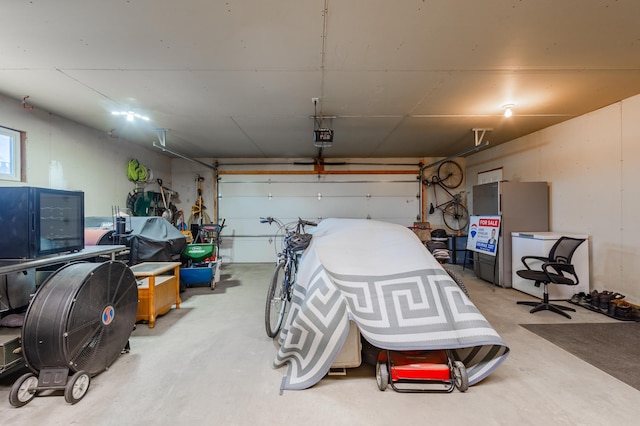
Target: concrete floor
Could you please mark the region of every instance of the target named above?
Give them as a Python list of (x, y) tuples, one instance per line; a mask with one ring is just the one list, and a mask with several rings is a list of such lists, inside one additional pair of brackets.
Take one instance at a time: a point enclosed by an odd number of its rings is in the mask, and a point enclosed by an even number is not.
[(274, 343), (266, 337), (263, 323), (266, 286), (272, 270), (271, 264), (232, 264), (223, 266), (222, 281), (213, 293), (209, 288), (190, 288), (184, 294), (182, 307), (159, 318), (153, 330), (140, 323), (130, 338), (131, 352), (120, 357), (109, 370), (93, 378), (86, 397), (75, 405), (68, 405), (60, 393), (38, 397), (22, 408), (12, 408), (8, 401), (9, 390), (17, 375), (0, 378), (0, 424), (5, 425), (293, 425), (416, 425), (420, 424), (451, 425), (580, 425), (637, 424), (640, 392), (586, 363), (521, 327), (520, 323), (604, 322), (616, 320), (580, 308), (570, 321), (549, 311), (529, 315), (527, 306), (517, 306), (515, 301), (528, 297), (515, 290), (498, 288), (475, 278), (472, 272), (460, 270), (471, 298), (512, 350), (508, 359), (490, 376), (464, 393), (456, 390), (449, 394), (401, 394), (390, 390), (381, 393), (376, 386), (374, 368), (366, 364), (348, 371), (347, 376), (328, 376), (309, 390), (278, 392), (284, 369), (271, 368), (275, 352)]

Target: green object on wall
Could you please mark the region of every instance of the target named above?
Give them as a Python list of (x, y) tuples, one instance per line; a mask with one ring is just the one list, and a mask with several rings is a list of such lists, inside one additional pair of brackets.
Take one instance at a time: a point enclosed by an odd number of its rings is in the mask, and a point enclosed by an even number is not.
[(133, 204), (132, 214), (135, 216), (157, 216), (157, 208), (161, 194), (156, 192), (150, 191), (138, 193)]

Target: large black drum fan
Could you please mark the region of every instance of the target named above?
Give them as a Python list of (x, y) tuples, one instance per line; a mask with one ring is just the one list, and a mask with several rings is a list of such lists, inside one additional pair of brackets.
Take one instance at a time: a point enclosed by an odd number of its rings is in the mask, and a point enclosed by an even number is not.
[(29, 402), (40, 389), (64, 389), (65, 400), (72, 404), (78, 402), (85, 394), (89, 386), (90, 378), (105, 370), (115, 361), (127, 344), (137, 316), (138, 297), (136, 281), (132, 271), (123, 263), (116, 260), (103, 263), (71, 263), (59, 269), (45, 281), (36, 293), (26, 313), (22, 334), (23, 354), (27, 365), (33, 373), (26, 373), (15, 382), (9, 396), (12, 406), (21, 406)]

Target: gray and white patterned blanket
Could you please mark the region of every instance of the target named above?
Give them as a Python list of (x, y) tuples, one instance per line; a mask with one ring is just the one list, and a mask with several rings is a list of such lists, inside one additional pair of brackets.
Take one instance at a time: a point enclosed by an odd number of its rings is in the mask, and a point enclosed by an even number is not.
[(506, 359), (510, 350), (497, 333), (411, 230), (401, 226), (378, 221), (354, 219), (326, 219), (314, 230), (312, 242), (302, 256), (291, 308), (283, 329), (278, 338), (280, 347), (274, 362), (274, 367), (287, 366), (281, 389), (305, 389), (315, 384), (325, 376), (342, 348), (349, 331), (349, 321), (354, 321), (363, 337), (371, 344), (383, 349), (410, 350), (452, 349), (455, 357), (465, 363), (471, 386), (486, 377)]

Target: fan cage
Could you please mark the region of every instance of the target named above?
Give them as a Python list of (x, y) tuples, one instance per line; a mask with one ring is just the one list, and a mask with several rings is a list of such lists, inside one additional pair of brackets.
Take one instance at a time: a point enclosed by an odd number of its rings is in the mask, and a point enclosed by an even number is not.
[(22, 333), (24, 357), (30, 369), (35, 372), (45, 368), (57, 368), (66, 367), (75, 372), (85, 371), (94, 376), (108, 368), (117, 358), (126, 344), (134, 327), (137, 312), (138, 296), (134, 273), (123, 263), (116, 260), (102, 263), (71, 263), (56, 271), (41, 285), (27, 311)]

